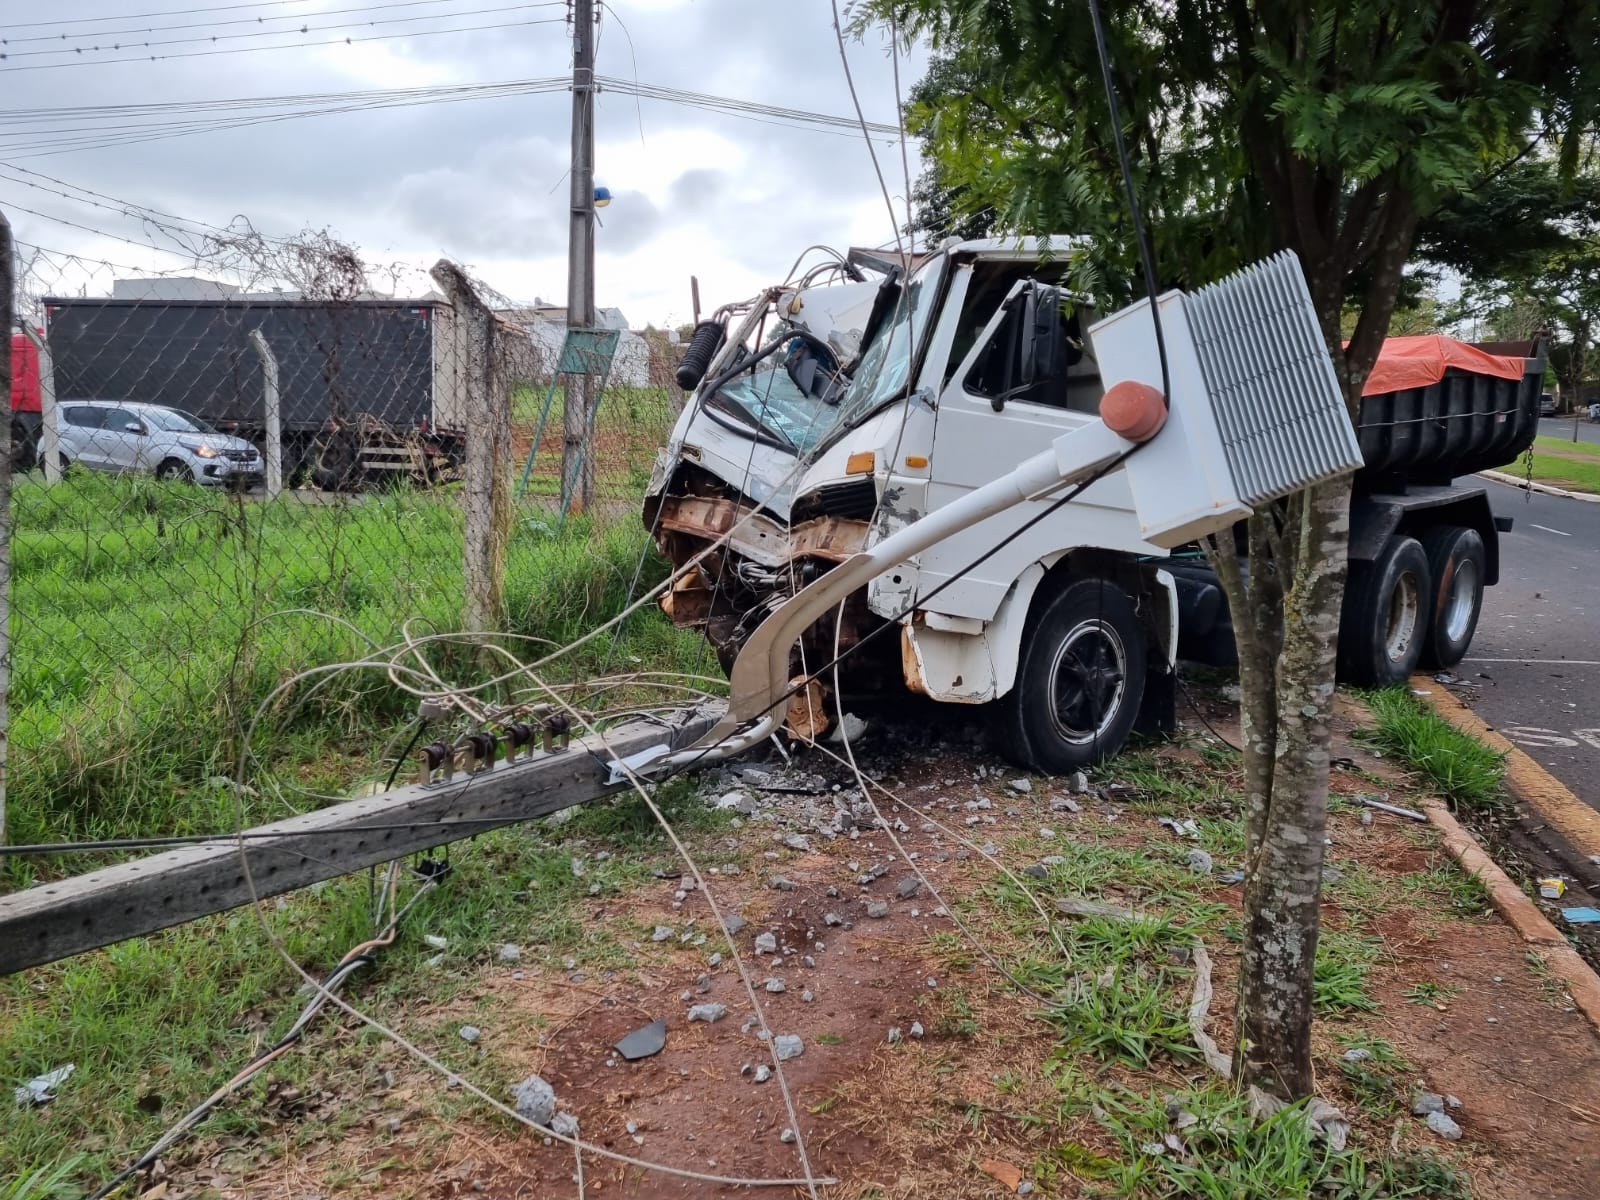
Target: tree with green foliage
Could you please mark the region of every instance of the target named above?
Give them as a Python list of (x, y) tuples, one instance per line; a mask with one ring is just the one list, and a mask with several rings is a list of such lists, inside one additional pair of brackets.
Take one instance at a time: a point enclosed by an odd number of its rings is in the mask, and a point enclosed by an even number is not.
[[(1421, 0), (1412, 3), (1225, 0), (1131, 0), (1107, 6), (1104, 19), (1134, 186), (1144, 207), (1161, 286), (1195, 287), (1284, 247), (1298, 254), (1338, 378), (1353, 413), (1388, 328), (1422, 220), (1522, 153), (1536, 133), (1561, 146), (1593, 116), (1600, 91), (1600, 4), (1593, 0)], [(1265, 506), (1248, 523), (1248, 571), (1229, 537), (1207, 547), (1228, 596), (1239, 643), (1247, 856), (1235, 1071), (1241, 1082), (1288, 1099), (1313, 1091), (1310, 1033), (1324, 843), (1336, 653), (1346, 569), (1350, 484), (1346, 478)], [(1000, 231), (1088, 235), (1089, 247), (1073, 259), (1076, 283), (1112, 304), (1136, 295), (1139, 273), (1089, 11), (1067, 0), (874, 0), (868, 10), (929, 41), (960, 87), (937, 86), (920, 94), (909, 113), (959, 220), (990, 211)], [(1345, 343), (1339, 321), (1348, 303), (1360, 313)]]
[(1417, 256), (1458, 273), (1464, 282), (1460, 316), (1485, 326), (1493, 337), (1526, 338), (1543, 331), (1551, 335), (1550, 362), (1565, 395), (1575, 399), (1600, 354), (1600, 173), (1592, 140), (1570, 176), (1553, 154), (1535, 152), (1500, 171), (1474, 191), (1441, 210), (1419, 233)]

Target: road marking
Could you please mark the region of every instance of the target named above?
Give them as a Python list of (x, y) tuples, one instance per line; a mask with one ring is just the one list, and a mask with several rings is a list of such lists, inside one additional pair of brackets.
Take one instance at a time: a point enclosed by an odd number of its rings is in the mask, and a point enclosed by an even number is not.
[(1524, 747), (1544, 749), (1565, 748), (1577, 748), (1580, 740), (1595, 749), (1600, 749), (1600, 729), (1575, 729), (1570, 731), (1571, 737), (1565, 736), (1557, 731), (1540, 727), (1512, 726), (1501, 727), (1499, 731), (1508, 739)]
[(1600, 660), (1582, 660), (1539, 658), (1471, 658), (1463, 659), (1462, 663), (1487, 664), (1506, 664), (1552, 666), (1556, 665), (1586, 667), (1600, 666)]
[(1562, 536), (1573, 536), (1569, 533), (1544, 526), (1532, 523), (1530, 527)]

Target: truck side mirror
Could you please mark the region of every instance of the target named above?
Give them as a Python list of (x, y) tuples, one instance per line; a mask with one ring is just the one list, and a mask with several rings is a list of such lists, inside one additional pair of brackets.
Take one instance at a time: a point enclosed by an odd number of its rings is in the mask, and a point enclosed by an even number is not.
[(994, 339), (994, 346), (1004, 357), (1002, 386), (990, 394), (991, 404), (996, 412), (1002, 411), (1008, 399), (1026, 392), (1041, 381), (1063, 376), (1067, 365), (1066, 356), (1067, 346), (1062, 308), (1062, 296), (1059, 289), (1030, 282), (1004, 302), (1005, 315)]

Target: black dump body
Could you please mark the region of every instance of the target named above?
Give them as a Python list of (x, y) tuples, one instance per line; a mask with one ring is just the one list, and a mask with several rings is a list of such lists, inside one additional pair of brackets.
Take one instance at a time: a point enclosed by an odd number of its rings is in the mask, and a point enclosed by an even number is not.
[(185, 409), (217, 425), (249, 434), (264, 426), (262, 367), (248, 335), (260, 328), (278, 363), (281, 422), (285, 432), (311, 432), (365, 413), (397, 426), (414, 428), (433, 419), (433, 326), (438, 315), (432, 302), (367, 300), (337, 303), (265, 299), (206, 301), (94, 299), (45, 299), (57, 402), (85, 399), (133, 400)]
[(1531, 447), (1538, 430), (1538, 407), (1545, 365), (1542, 356), (1527, 357), (1520, 382), (1448, 367), (1443, 378), (1435, 384), (1363, 397), (1356, 429), (1365, 466), (1356, 475), (1356, 486), (1365, 490), (1388, 490), (1409, 485), (1446, 485), (1453, 479), (1507, 464)]

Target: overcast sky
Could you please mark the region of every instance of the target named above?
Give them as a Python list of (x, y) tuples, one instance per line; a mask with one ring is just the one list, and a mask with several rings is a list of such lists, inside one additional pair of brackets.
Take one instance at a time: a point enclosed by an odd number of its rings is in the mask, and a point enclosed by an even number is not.
[[(28, 126), (16, 111), (64, 106), (167, 102), (500, 81), (566, 74), (572, 59), (563, 6), (500, 0), (285, 0), (242, 6), (240, 0), (77, 0), (58, 6), (0, 0), (7, 59), (0, 63), (0, 152), (0, 199), (21, 242), (139, 267), (184, 268), (186, 261), (24, 212), (23, 207), (145, 244), (170, 240), (136, 220), (16, 183), (20, 167), (101, 193), (218, 226), (242, 213), (266, 235), (326, 227), (376, 261), (402, 260), (423, 268), (447, 254), (512, 298), (564, 301), (570, 95), (566, 92), (329, 115), (41, 155), (14, 138)], [(614, 193), (598, 234), (597, 302), (622, 308), (634, 325), (685, 321), (689, 314), (689, 276), (697, 273), (707, 308), (777, 281), (807, 244), (884, 244), (894, 234), (862, 136), (764, 123), (611, 93), (600, 97), (597, 120), (597, 179)], [(843, 116), (854, 116), (825, 0), (614, 0), (602, 23), (598, 72), (651, 84)], [(867, 119), (894, 122), (895, 94), (886, 35), (847, 44)], [(66, 55), (26, 53), (88, 44), (249, 34), (301, 25), (309, 32)], [(877, 150), (901, 217), (905, 187), (898, 147), (879, 136)], [(926, 56), (919, 50), (899, 59), (903, 88), (922, 73)], [(111, 269), (69, 282), (107, 293)], [(318, 47), (305, 42), (398, 34), (404, 37)], [(193, 56), (108, 63), (108, 58), (187, 53)], [(424, 31), (473, 26), (510, 26), (425, 36)], [(137, 34), (128, 31), (160, 25), (196, 27)], [(66, 32), (68, 41), (27, 40)]]

